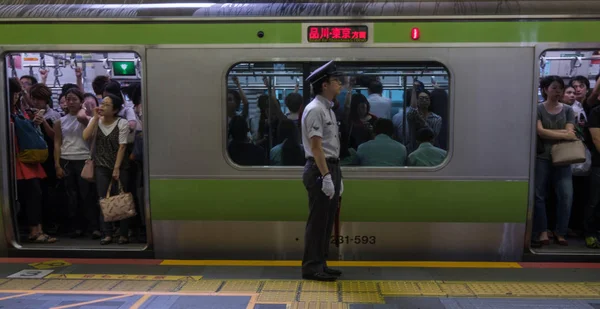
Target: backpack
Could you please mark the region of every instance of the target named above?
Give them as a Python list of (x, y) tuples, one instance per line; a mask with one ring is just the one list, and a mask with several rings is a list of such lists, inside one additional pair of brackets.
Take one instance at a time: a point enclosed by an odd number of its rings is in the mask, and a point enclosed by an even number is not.
[(19, 150), (17, 154), (17, 158), (20, 162), (28, 164), (42, 163), (46, 161), (49, 155), (47, 145), (41, 133), (31, 120), (25, 118), (21, 113), (17, 115), (10, 115), (14, 123), (15, 133), (17, 138)]

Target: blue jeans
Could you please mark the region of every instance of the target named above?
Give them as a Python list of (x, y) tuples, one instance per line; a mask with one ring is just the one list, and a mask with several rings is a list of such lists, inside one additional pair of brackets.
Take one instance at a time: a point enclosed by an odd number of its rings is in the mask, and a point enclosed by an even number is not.
[(567, 233), (573, 199), (572, 175), (571, 166), (554, 166), (550, 160), (536, 158), (535, 169), (535, 200), (533, 218), (533, 233), (534, 237), (547, 230), (546, 199), (549, 181), (552, 181), (556, 192), (557, 201), (556, 206), (556, 225), (555, 232), (564, 237)]

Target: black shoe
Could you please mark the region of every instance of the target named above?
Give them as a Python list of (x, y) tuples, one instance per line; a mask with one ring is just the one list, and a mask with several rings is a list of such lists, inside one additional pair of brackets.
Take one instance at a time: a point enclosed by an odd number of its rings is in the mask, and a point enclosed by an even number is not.
[(337, 279), (337, 277), (333, 276), (323, 272), (320, 272), (316, 273), (308, 275), (302, 275), (302, 278), (307, 280), (326, 281), (336, 281)]
[(341, 277), (342, 273), (340, 270), (333, 269), (331, 268), (327, 268), (323, 271), (327, 274), (339, 277), (340, 275)]

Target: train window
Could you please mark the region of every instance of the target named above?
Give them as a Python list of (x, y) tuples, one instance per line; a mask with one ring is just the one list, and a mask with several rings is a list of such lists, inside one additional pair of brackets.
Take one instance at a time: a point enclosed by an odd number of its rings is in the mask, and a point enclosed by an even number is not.
[[(437, 167), (448, 157), (449, 75), (447, 69), (440, 63), (336, 62), (337, 70), (342, 76), (342, 89), (334, 100), (333, 110), (340, 125), (340, 159), (344, 166), (381, 167)], [(310, 84), (304, 81), (322, 62), (255, 62), (251, 63), (239, 63), (230, 68), (227, 78), (228, 88), (226, 106), (227, 128), (227, 152), (232, 162), (241, 166), (302, 166), (306, 160), (301, 135), (301, 122), (304, 108), (314, 98)]]
[[(142, 113), (141, 61), (137, 53), (127, 52), (11, 52), (4, 53), (8, 104), (10, 108), (8, 141), (10, 141), (11, 174), (13, 229), (17, 243), (27, 246), (59, 246), (63, 248), (92, 248), (111, 243), (120, 243), (124, 249), (136, 248), (141, 250), (145, 247), (144, 183), (142, 176), (144, 162)], [(112, 195), (119, 194), (119, 187), (113, 178), (117, 178), (125, 192), (132, 192), (137, 215), (124, 221), (115, 221), (104, 216), (101, 198), (106, 196), (110, 185), (114, 183)], [(137, 239), (130, 239), (132, 230), (136, 230)]]

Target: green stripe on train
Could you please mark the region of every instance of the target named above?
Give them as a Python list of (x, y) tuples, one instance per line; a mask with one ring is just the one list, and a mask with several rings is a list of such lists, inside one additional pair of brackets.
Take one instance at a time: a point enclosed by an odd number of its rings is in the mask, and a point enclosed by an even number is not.
[[(528, 195), (528, 183), (524, 181), (442, 181), (420, 180), (346, 180), (342, 206), (342, 221), (358, 222), (500, 222), (525, 223)], [(198, 220), (217, 221), (221, 220), (242, 221), (305, 221), (308, 213), (308, 205), (306, 192), (300, 180), (209, 180), (153, 179), (150, 183), (150, 200), (152, 220)]]
[[(298, 43), (302, 41), (302, 24), (297, 22), (217, 23), (203, 23), (200, 19), (197, 23), (183, 22), (173, 22), (83, 23), (20, 23), (14, 24), (0, 23), (0, 44), (123, 44), (127, 45), (146, 44), (251, 44)], [(420, 22), (374, 22), (374, 42), (379, 43), (402, 43), (415, 42), (410, 39), (410, 28), (419, 27), (421, 31), (421, 38), (418, 42), (426, 43), (447, 42), (596, 42), (597, 38), (591, 34), (600, 32), (600, 21), (488, 21), (432, 22), (418, 21)], [(266, 34), (262, 39), (257, 37), (257, 31), (262, 31)]]

